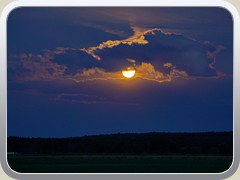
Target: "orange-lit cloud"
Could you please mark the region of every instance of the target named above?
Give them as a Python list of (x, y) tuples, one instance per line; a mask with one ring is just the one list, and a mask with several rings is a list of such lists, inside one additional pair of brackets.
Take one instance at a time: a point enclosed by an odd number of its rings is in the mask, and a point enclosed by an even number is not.
[(130, 37), (126, 39), (122, 40), (109, 40), (102, 43), (97, 46), (93, 47), (85, 48), (82, 49), (82, 51), (86, 52), (98, 60), (101, 60), (101, 57), (94, 53), (105, 48), (112, 48), (121, 44), (126, 44), (130, 45), (134, 44), (143, 45), (148, 44), (148, 41), (146, 40), (144, 35), (147, 33), (153, 33), (154, 30), (156, 30), (156, 29), (148, 30), (144, 30), (146, 29), (136, 27), (132, 27), (134, 33), (133, 36)]
[[(146, 80), (154, 81), (159, 83), (172, 81), (175, 78), (184, 78), (188, 79), (190, 78), (186, 72), (179, 70), (176, 67), (172, 66), (169, 74), (165, 74), (159, 71), (155, 70), (155, 68), (152, 64), (143, 62), (139, 65), (136, 66), (136, 75), (132, 78), (140, 78)], [(111, 72), (107, 72), (103, 69), (98, 68), (94, 67), (96, 68), (86, 69), (80, 71), (73, 76), (66, 76), (66, 78), (70, 79), (76, 82), (82, 82), (98, 80), (122, 80), (126, 79), (122, 76), (121, 71)]]
[[(16, 80), (21, 81), (48, 80), (71, 80), (78, 83), (83, 82), (99, 80), (116, 80), (125, 79), (121, 73), (125, 65), (130, 63), (136, 70), (136, 74), (133, 78), (139, 78), (160, 83), (165, 82), (169, 82), (177, 78), (192, 79), (204, 77), (221, 77), (225, 74), (215, 70), (216, 56), (226, 47), (220, 46), (214, 46), (208, 42), (201, 43), (181, 35), (168, 33), (164, 32), (157, 28), (147, 29), (136, 27), (132, 27), (134, 34), (127, 39), (119, 40), (108, 40), (96, 46), (82, 49), (78, 48), (58, 47), (54, 50), (49, 50), (45, 49), (39, 54), (30, 54), (10, 55), (10, 59), (8, 62), (8, 70), (12, 70), (13, 73), (9, 77)], [(98, 52), (106, 52), (101, 58)], [(133, 47), (133, 51), (128, 50)], [(114, 57), (115, 53), (117, 57)], [(194, 64), (192, 60), (194, 58)]]
[(172, 63), (165, 63), (164, 62), (163, 67), (168, 68), (169, 68), (173, 67)]
[(143, 62), (141, 65), (135, 67), (137, 72), (135, 77), (147, 80), (154, 81), (160, 83), (165, 82), (169, 82), (171, 81), (175, 78), (184, 78), (188, 79), (190, 78), (186, 72), (179, 70), (176, 67), (172, 66), (168, 66), (172, 63), (166, 63), (162, 66), (166, 68), (166, 64), (167, 65), (168, 65), (167, 67), (171, 69), (169, 74), (165, 74), (159, 71), (155, 70), (155, 68), (152, 64)]
[(95, 67), (93, 68), (81, 70), (80, 71), (73, 75), (69, 75), (65, 76), (65, 78), (73, 81), (78, 83), (83, 82), (91, 81), (102, 80), (113, 80), (124, 79), (121, 74), (121, 71), (115, 72), (107, 72), (103, 69)]
[[(15, 78), (15, 80), (20, 81), (29, 81), (42, 80), (46, 81), (55, 80), (70, 80), (78, 83), (83, 82), (91, 81), (112, 80), (122, 80), (126, 79), (123, 77), (121, 72), (122, 70), (109, 72), (102, 68), (96, 67), (91, 68), (79, 69), (76, 73), (72, 74), (66, 74), (67, 66), (57, 64), (52, 61), (52, 56), (49, 57), (49, 51), (46, 56), (42, 55), (22, 54), (18, 56), (16, 54), (13, 58), (17, 59), (17, 65), (15, 61), (8, 64), (9, 68), (22, 68), (23, 72), (18, 74)], [(146, 80), (154, 81), (159, 83), (172, 81), (172, 79), (181, 77), (184, 78), (189, 78), (186, 72), (179, 70), (174, 66), (170, 63), (166, 63), (162, 65), (165, 68), (169, 68), (170, 70), (168, 74), (158, 71), (151, 63), (143, 62), (140, 64), (135, 66), (136, 72), (135, 78), (140, 78)], [(59, 48), (53, 52), (57, 51), (60, 52), (65, 53), (66, 49), (62, 48)], [(129, 59), (129, 61), (134, 64), (138, 61), (137, 60)]]
[(45, 80), (50, 80), (59, 79), (59, 78), (64, 76), (65, 71), (67, 67), (63, 65), (60, 65), (51, 61), (54, 58), (48, 54), (46, 56), (44, 55), (23, 54), (22, 54), (18, 55), (20, 56), (15, 55), (14, 57), (15, 61), (9, 61), (12, 63), (8, 63), (8, 68), (9, 70), (14, 69), (18, 71), (15, 75), (15, 80), (20, 81), (24, 81)]

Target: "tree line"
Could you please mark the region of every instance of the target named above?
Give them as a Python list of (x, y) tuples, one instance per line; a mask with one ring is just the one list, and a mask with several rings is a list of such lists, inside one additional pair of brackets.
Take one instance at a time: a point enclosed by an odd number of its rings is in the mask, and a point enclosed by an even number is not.
[(165, 155), (233, 155), (233, 132), (218, 132), (196, 133), (163, 133), (153, 132), (151, 133), (130, 133), (120, 134), (98, 135), (77, 137), (65, 138), (41, 138), (19, 137), (14, 137), (12, 136), (7, 138), (7, 152), (15, 152), (21, 154), (89, 154), (142, 154)]

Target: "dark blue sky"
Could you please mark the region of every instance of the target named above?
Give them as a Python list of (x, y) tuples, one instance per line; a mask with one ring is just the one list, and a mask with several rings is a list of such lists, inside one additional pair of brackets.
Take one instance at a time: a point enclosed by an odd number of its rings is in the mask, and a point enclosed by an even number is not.
[[(191, 132), (214, 131), (232, 131), (233, 125), (233, 27), (232, 18), (228, 11), (220, 8), (18, 8), (9, 15), (7, 28), (8, 36), (8, 136), (49, 137), (64, 137), (97, 134), (136, 132)], [(120, 72), (125, 68), (135, 64), (136, 74), (132, 79), (126, 79)]]

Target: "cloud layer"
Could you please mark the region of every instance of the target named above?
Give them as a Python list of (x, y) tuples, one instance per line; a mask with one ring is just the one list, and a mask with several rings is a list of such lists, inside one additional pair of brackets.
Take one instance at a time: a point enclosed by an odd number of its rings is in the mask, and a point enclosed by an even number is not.
[(10, 55), (8, 62), (8, 76), (9, 80), (29, 81), (38, 80), (72, 80), (76, 82), (82, 82), (96, 80), (113, 80), (122, 79), (121, 70), (129, 66), (135, 66), (137, 74), (133, 77), (158, 82), (169, 82), (173, 79), (180, 78), (193, 79), (199, 77), (215, 77), (220, 75), (215, 66), (218, 54), (225, 48), (222, 46), (215, 46), (208, 42), (200, 42), (180, 34), (168, 33), (156, 28), (147, 30), (142, 28), (133, 27), (134, 34), (127, 39), (119, 40), (109, 40), (92, 47), (80, 48), (71, 48), (59, 47), (53, 50), (44, 49), (40, 54), (28, 54)]

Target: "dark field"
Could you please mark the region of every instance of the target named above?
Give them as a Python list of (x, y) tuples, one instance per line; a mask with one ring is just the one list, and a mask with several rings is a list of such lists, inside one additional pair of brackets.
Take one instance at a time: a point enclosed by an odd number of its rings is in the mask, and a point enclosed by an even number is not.
[(103, 135), (87, 136), (72, 138), (35, 138), (13, 137), (8, 137), (8, 161), (11, 168), (17, 172), (32, 173), (217, 173), (225, 171), (229, 168), (232, 162), (233, 150), (233, 136), (232, 132), (186, 133), (139, 133), (117, 134)]
[(54, 156), (48, 155), (8, 155), (8, 160), (10, 167), (14, 170), (18, 172), (25, 173), (217, 173), (222, 172), (226, 170), (231, 166), (232, 160), (232, 156), (166, 156), (134, 155), (88, 155), (84, 156), (76, 155), (58, 155)]

